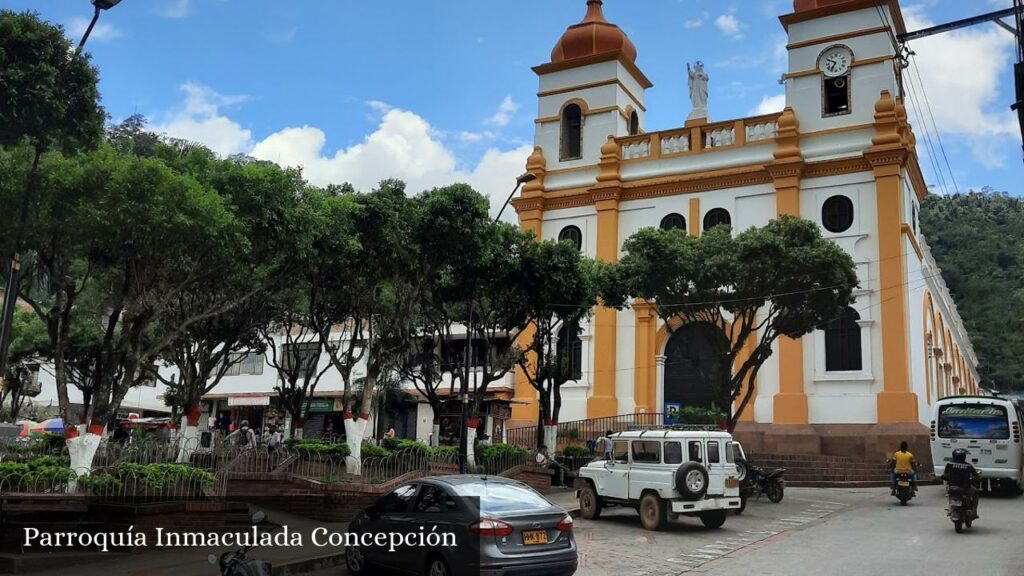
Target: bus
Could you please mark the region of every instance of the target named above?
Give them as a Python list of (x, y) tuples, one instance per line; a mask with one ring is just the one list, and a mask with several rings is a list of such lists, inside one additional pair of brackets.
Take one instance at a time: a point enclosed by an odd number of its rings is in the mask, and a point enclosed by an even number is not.
[(976, 467), (982, 476), (982, 488), (989, 490), (997, 489), (1024, 493), (1024, 447), (1021, 436), (1021, 424), (1024, 419), (1018, 406), (1010, 400), (986, 396), (960, 396), (943, 398), (936, 402), (930, 426), (931, 450), (936, 476), (941, 476), (946, 463), (952, 462), (952, 452), (959, 447), (968, 451), (967, 461)]

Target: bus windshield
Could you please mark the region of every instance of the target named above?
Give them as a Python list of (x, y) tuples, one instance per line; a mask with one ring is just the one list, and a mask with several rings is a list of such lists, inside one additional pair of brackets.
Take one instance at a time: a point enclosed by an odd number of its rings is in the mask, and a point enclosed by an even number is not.
[(1010, 438), (1009, 421), (1006, 409), (1002, 406), (985, 404), (951, 404), (940, 407), (938, 421), (938, 435), (943, 438), (962, 439), (1006, 439)]

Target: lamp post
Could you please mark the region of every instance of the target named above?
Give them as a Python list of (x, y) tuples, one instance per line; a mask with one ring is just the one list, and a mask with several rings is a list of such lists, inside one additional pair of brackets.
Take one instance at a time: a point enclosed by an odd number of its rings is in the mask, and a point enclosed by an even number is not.
[[(28, 210), (30, 189), (26, 188), (21, 204), (15, 245), (10, 264), (4, 296), (4, 302), (2, 312), (2, 322), (0, 322), (0, 382), (6, 374), (9, 346), (12, 339), (11, 326), (16, 305), (21, 264), (20, 252), (24, 234), (24, 229)], [(79, 56), (97, 21), (101, 12), (109, 9), (118, 4), (121, 0), (90, 0), (94, 7), (94, 15), (77, 48), (74, 57)], [(38, 168), (38, 163), (40, 154), (37, 149), (35, 162), (32, 169), (34, 173)]]
[[(469, 382), (471, 371), (471, 361), (475, 356), (472, 352), (473, 339), (472, 334), (473, 310), (475, 306), (475, 299), (468, 303), (468, 320), (466, 325), (467, 335), (464, 376), (460, 384), (460, 395), (461, 403), (459, 445), (459, 467), (460, 473), (464, 474), (468, 472), (468, 442), (467, 425), (470, 418), (469, 411)], [(534, 180), (538, 177), (529, 171), (516, 178), (516, 185), (505, 201), (494, 221), (496, 224), (500, 219), (502, 214), (512, 198), (523, 184)]]

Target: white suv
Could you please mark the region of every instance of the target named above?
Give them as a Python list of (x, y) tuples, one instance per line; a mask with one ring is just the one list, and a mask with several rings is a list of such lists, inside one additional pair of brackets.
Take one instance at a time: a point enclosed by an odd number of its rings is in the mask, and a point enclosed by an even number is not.
[(579, 470), (577, 484), (581, 515), (587, 519), (598, 519), (604, 506), (628, 506), (638, 509), (644, 529), (659, 530), (663, 528), (668, 518), (676, 519), (679, 515), (698, 516), (707, 528), (717, 528), (724, 524), (727, 510), (741, 508), (741, 503), (732, 436), (726, 432), (662, 429), (622, 432), (612, 435), (613, 453), (611, 460), (594, 460)]

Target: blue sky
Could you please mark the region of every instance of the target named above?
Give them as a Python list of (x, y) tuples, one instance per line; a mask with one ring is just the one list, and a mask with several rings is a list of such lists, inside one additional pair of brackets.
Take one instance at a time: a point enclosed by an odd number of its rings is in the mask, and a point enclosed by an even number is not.
[[(157, 130), (203, 142), (223, 153), (245, 152), (287, 164), (303, 164), (314, 183), (348, 180), (364, 189), (388, 175), (405, 178), (413, 190), (465, 179), (500, 203), (523, 166), (533, 138), (537, 80), (530, 67), (544, 63), (563, 30), (583, 17), (585, 0), (302, 1), (238, 0), (127, 0), (103, 15), (87, 47), (101, 71), (104, 104), (115, 121), (136, 112), (146, 115)], [(656, 86), (648, 92), (647, 130), (679, 127), (690, 110), (685, 87), (685, 61), (704, 60), (711, 77), (709, 105), (713, 120), (740, 117), (758, 110), (781, 109), (779, 78), (785, 68), (785, 36), (776, 16), (792, 10), (791, 0), (605, 0), (606, 17), (623, 28), (638, 47), (638, 64)], [(952, 170), (943, 179), (948, 189), (990, 186), (1019, 195), (1024, 193), (1019, 137), (1008, 109), (1012, 96), (1012, 37), (992, 24), (913, 43), (928, 100)], [(1010, 6), (1011, 0), (904, 0), (902, 4), (910, 29)], [(76, 42), (92, 10), (87, 0), (4, 0), (5, 8), (38, 10), (44, 18), (65, 25)], [(929, 159), (922, 126), (915, 126), (928, 183), (941, 184)]]

